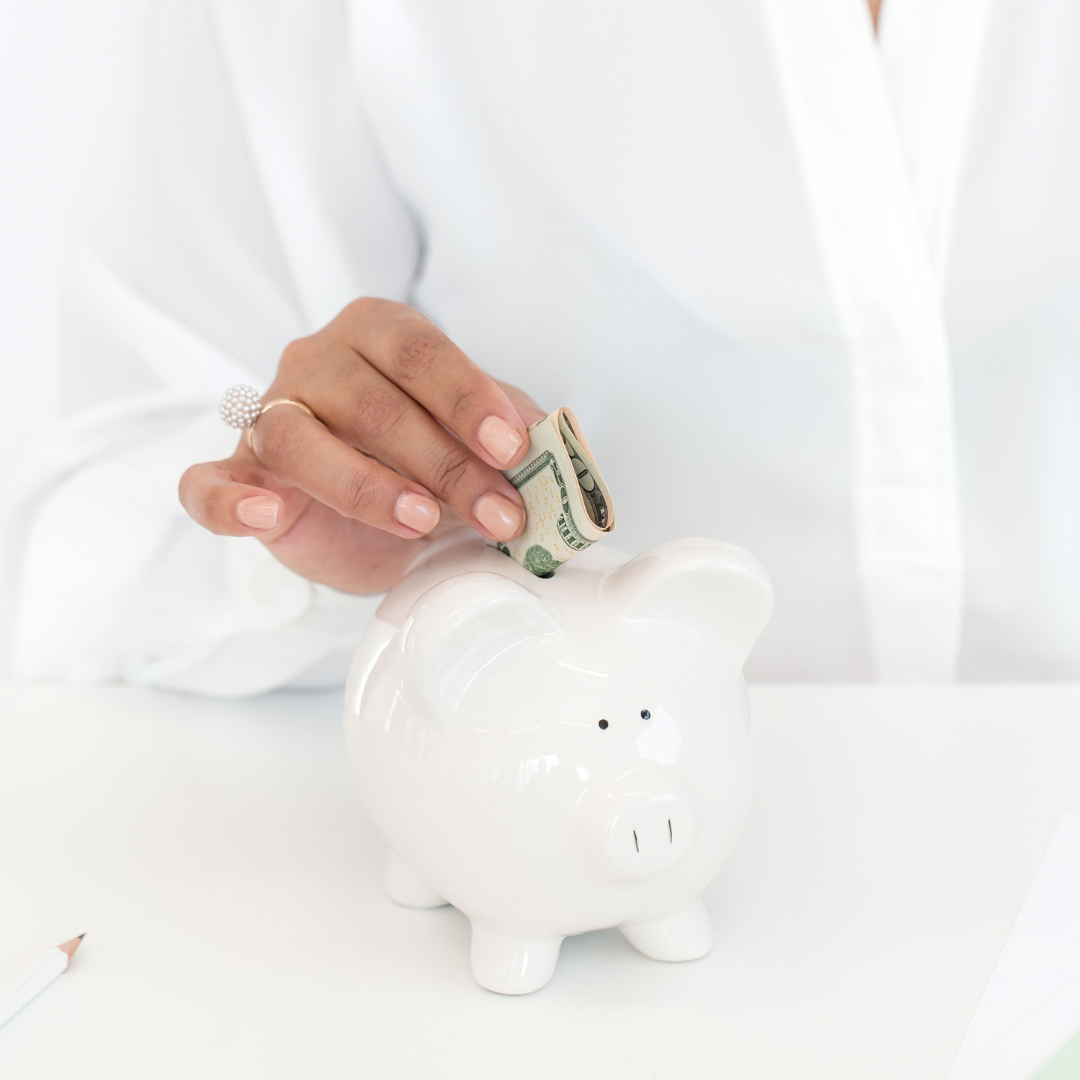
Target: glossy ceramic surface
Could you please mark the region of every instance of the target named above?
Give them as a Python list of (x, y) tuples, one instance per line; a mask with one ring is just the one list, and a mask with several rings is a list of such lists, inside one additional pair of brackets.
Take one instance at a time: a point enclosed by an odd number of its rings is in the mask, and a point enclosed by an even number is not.
[(528, 993), (544, 985), (553, 973), (561, 942), (568, 935), (616, 925), (643, 954), (661, 960), (695, 959), (709, 951), (713, 934), (699, 895), (717, 872), (737, 838), (750, 798), (753, 769), (752, 739), (741, 666), (772, 611), (772, 589), (761, 565), (742, 549), (710, 540), (681, 540), (660, 545), (627, 562), (598, 545), (546, 580), (536, 578), (472, 534), (459, 532), (434, 545), (384, 601), (358, 650), (346, 695), (345, 722), (349, 754), (364, 803), (390, 845), (384, 883), (394, 901), (417, 908), (453, 903), (472, 921), (472, 971), (480, 985), (504, 993)]

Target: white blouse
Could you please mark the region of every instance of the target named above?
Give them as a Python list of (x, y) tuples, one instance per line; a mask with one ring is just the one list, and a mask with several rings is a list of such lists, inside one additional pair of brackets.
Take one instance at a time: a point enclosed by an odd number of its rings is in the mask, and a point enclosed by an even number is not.
[(143, 18), (77, 187), (64, 264), (62, 391), (65, 416), (7, 524), (20, 575), (16, 665), (23, 676), (132, 681), (223, 695), (336, 679), (377, 601), (310, 584), (277, 564), (254, 539), (214, 538), (184, 517), (175, 488), (186, 465), (229, 455), (236, 438), (214, 415), (219, 393), (237, 381), (266, 389), (285, 343), (317, 329), (360, 294), (397, 298), (421, 308), (483, 367), (551, 406), (570, 404), (580, 417), (619, 506), (617, 546), (631, 553), (678, 535), (708, 535), (741, 544), (762, 559), (776, 584), (775, 617), (747, 667), (751, 677), (775, 679), (1075, 678), (1080, 675), (1080, 6), (1072, 0), (885, 0), (877, 39), (864, 0), (662, 0), (155, 0)]

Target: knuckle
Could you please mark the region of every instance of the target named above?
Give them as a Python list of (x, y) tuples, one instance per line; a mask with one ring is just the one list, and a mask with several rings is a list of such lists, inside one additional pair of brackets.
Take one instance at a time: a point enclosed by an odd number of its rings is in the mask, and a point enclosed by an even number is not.
[(385, 315), (389, 302), (383, 299), (374, 297), (360, 297), (348, 303), (341, 313), (351, 320), (369, 321), (379, 319)]
[(260, 459), (270, 467), (288, 473), (300, 459), (303, 452), (305, 415), (294, 409), (280, 407), (268, 411), (260, 420), (255, 429)]
[(456, 420), (473, 412), (475, 403), (480, 393), (480, 389), (477, 385), (463, 384), (453, 388), (448, 396), (448, 400), (451, 418)]
[(429, 332), (413, 329), (402, 335), (394, 350), (394, 367), (396, 375), (405, 381), (412, 382), (426, 379), (437, 365), (443, 350), (443, 343)]
[(401, 395), (388, 387), (379, 386), (363, 391), (357, 403), (357, 419), (363, 433), (367, 436), (380, 439), (390, 435), (398, 426), (405, 417), (407, 405)]
[(181, 477), (178, 487), (178, 491), (181, 504), (190, 517), (200, 525), (206, 526), (206, 495), (202, 481), (206, 468), (202, 465), (193, 465), (187, 469)]
[(181, 476), (178, 487), (181, 501), (185, 503), (196, 495), (200, 477), (205, 468), (200, 464), (189, 466)]
[(379, 484), (375, 469), (366, 465), (350, 469), (342, 480), (339, 498), (341, 508), (346, 515), (352, 517), (365, 517), (376, 503)]
[(471, 456), (466, 448), (451, 447), (443, 451), (436, 457), (431, 470), (431, 486), (438, 496), (448, 498), (458, 491), (469, 478), (470, 472)]
[(279, 363), (279, 372), (290, 374), (305, 370), (310, 366), (316, 346), (314, 337), (305, 337), (290, 342), (283, 351)]

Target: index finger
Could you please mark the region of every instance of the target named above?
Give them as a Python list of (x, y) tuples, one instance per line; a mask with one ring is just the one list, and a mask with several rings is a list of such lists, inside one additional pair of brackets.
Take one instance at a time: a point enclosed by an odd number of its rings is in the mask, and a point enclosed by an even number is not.
[(488, 464), (503, 471), (523, 459), (528, 445), (526, 426), (505, 391), (429, 320), (412, 308), (392, 301), (367, 299), (352, 302), (327, 328), (327, 332), (341, 334), (346, 343), (417, 402)]

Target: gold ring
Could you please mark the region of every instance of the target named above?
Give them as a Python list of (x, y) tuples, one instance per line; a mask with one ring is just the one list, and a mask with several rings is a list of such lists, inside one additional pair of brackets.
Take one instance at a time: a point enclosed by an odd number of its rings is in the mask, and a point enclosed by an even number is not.
[(288, 398), (278, 398), (271, 401), (262, 406), (254, 422), (247, 429), (247, 436), (249, 447), (254, 454), (253, 439), (253, 432), (255, 424), (261, 416), (277, 405), (291, 405), (298, 408), (317, 421), (319, 419), (311, 408), (303, 402)]

